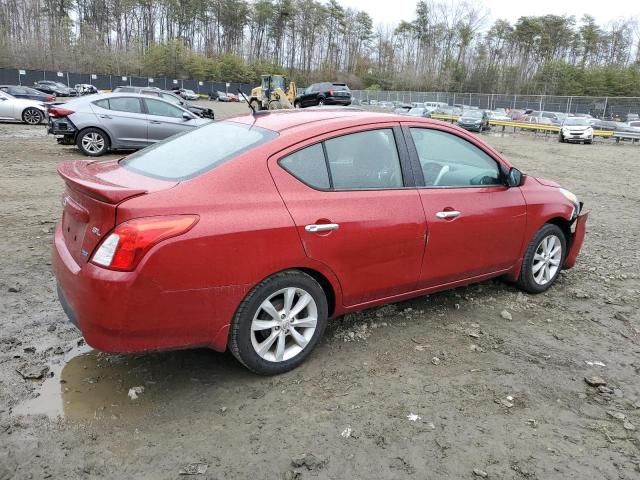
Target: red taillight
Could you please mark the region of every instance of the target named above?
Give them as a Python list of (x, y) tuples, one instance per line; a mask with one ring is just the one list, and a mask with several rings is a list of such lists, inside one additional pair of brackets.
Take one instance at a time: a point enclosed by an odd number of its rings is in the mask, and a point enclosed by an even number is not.
[(49, 95), (48, 97), (47, 95), (46, 101), (51, 101), (55, 100), (55, 97), (51, 95)]
[(70, 115), (74, 113), (75, 112), (71, 110), (66, 108), (55, 106), (57, 107), (49, 107), (48, 112), (49, 116), (56, 117), (65, 117)]
[(112, 233), (105, 238), (92, 257), (92, 263), (114, 270), (130, 271), (134, 270), (141, 259), (150, 249), (161, 241), (186, 233), (195, 225), (199, 217), (195, 215), (173, 215), (169, 216), (148, 217), (135, 219), (123, 223), (117, 226)]
[(334, 94), (333, 90), (329, 90), (329, 96), (333, 96)]

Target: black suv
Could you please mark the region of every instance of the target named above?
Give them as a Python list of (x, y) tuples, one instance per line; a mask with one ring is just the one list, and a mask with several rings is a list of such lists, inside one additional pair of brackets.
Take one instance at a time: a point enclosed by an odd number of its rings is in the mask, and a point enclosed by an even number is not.
[(330, 105), (341, 105), (346, 106), (350, 105), (352, 101), (351, 97), (351, 93), (347, 85), (343, 83), (328, 82), (324, 82), (311, 85), (298, 94), (294, 102), (295, 108), (301, 108), (313, 106)]

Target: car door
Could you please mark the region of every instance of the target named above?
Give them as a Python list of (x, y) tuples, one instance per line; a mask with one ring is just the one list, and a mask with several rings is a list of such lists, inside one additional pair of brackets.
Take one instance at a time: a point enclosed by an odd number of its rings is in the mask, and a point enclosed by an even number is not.
[(301, 105), (304, 107), (313, 106), (317, 105), (318, 85), (314, 84), (307, 88), (305, 92), (301, 98)]
[(419, 193), (426, 217), (427, 229), (427, 240), (419, 287), (426, 288), (477, 277), (510, 269), (517, 261), (523, 244), (526, 218), (526, 205), (519, 187), (509, 188), (505, 185), (503, 169), (489, 151), (485, 151), (471, 135), (464, 135), (449, 127), (428, 128), (407, 123), (405, 132), (415, 168)]
[(9, 119), (14, 119), (14, 103), (13, 98), (1, 91), (0, 92), (0, 118)]
[(183, 116), (186, 112), (180, 108), (168, 102), (157, 99), (149, 98), (145, 98), (144, 101), (148, 115), (148, 140), (152, 143), (162, 140), (171, 136), (196, 127), (197, 125), (194, 120), (193, 115), (189, 114), (191, 118), (186, 120)]
[(326, 265), (335, 273), (340, 282), (344, 305), (350, 306), (407, 292), (415, 289), (421, 266), (426, 231), (424, 214), (418, 192), (412, 185), (413, 180), (409, 169), (401, 167), (408, 159), (401, 131), (392, 124), (382, 124), (375, 127), (362, 127), (342, 130), (338, 137), (335, 133), (311, 139), (286, 150), (269, 159), (269, 168), (280, 193), (294, 221), (306, 253), (309, 257)]
[(92, 103), (94, 112), (95, 112), (99, 123), (107, 132), (110, 136), (112, 144), (118, 148), (135, 147), (143, 147), (149, 144), (147, 136), (148, 122), (147, 116), (144, 112), (141, 100), (137, 97), (115, 96), (104, 100), (100, 100)]

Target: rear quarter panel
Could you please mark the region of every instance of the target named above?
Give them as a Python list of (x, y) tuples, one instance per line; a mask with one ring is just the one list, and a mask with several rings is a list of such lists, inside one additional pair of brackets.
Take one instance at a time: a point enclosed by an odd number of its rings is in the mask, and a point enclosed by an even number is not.
[(311, 268), (320, 271), (336, 286), (338, 282), (332, 274), (306, 257), (293, 221), (284, 204), (268, 171), (266, 161), (271, 151), (263, 146), (226, 163), (196, 178), (185, 181), (171, 189), (131, 199), (118, 207), (116, 223), (139, 217), (175, 214), (198, 214), (200, 220), (188, 233), (159, 244), (148, 253), (138, 267), (142, 282), (152, 282), (161, 292), (171, 292), (175, 299), (184, 294), (184, 314), (190, 318), (190, 328), (208, 331), (214, 348), (223, 349), (226, 344), (226, 330), (240, 302), (256, 284), (276, 272), (295, 267)]

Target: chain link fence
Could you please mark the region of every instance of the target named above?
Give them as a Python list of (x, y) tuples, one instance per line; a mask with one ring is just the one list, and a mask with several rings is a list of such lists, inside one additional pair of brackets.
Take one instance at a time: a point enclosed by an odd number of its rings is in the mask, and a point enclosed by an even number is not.
[(351, 90), (356, 103), (360, 102), (373, 103), (389, 102), (395, 104), (406, 104), (430, 102), (442, 102), (451, 106), (466, 107), (473, 107), (481, 109), (494, 110), (499, 108), (510, 109), (530, 109), (538, 111), (590, 114), (594, 117), (600, 118), (625, 120), (629, 114), (640, 114), (640, 97), (599, 97), (577, 96), (523, 95), (468, 93), (391, 91), (381, 91)]
[(0, 69), (0, 85), (16, 85), (33, 86), (34, 82), (42, 80), (58, 81), (72, 88), (77, 84), (90, 84), (101, 90), (111, 90), (119, 86), (128, 85), (142, 87), (157, 87), (164, 90), (169, 90), (174, 87), (178, 87), (192, 90), (197, 93), (207, 94), (211, 92), (220, 91), (237, 92), (240, 88), (247, 96), (250, 92), (251, 86), (243, 83), (216, 81), (202, 81), (186, 79), (175, 79), (164, 77), (144, 77), (125, 75), (111, 75), (89, 74), (35, 70)]

